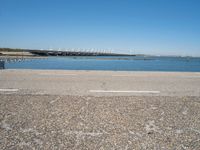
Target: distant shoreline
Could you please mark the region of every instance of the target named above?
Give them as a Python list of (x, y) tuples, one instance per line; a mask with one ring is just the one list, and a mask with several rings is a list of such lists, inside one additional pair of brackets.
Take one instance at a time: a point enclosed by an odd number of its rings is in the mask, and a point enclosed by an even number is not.
[(43, 50), (27, 49), (18, 49), (4, 48), (0, 48), (0, 55), (4, 55), (5, 54), (9, 55), (9, 52), (12, 55), (23, 55), (23, 53), (27, 53), (28, 55), (45, 56), (137, 56), (134, 54), (124, 54), (114, 53), (102, 51), (75, 51), (67, 50), (69, 51), (53, 50)]
[(142, 54), (129, 54), (111, 53), (98, 52), (78, 51), (66, 51), (48, 50), (44, 50), (32, 49), (28, 49), (10, 48), (0, 48), (0, 56), (22, 56), (22, 55), (26, 57), (29, 56), (47, 57), (48, 56), (78, 56), (76, 57), (81, 56), (135, 56), (152, 57), (174, 57), (191, 58), (200, 58), (200, 56), (193, 56), (185, 55), (187, 56), (175, 55), (160, 55)]

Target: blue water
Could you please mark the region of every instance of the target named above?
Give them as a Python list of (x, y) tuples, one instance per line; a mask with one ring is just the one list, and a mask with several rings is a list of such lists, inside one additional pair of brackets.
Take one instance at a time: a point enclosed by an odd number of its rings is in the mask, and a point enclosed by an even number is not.
[(125, 71), (172, 71), (195, 72), (200, 72), (200, 58), (184, 57), (150, 57), (138, 56), (136, 57), (132, 56), (124, 57), (99, 56), (93, 57), (89, 56), (91, 57), (50, 57), (42, 59), (35, 59), (18, 62), (5, 63), (5, 68), (8, 69), (45, 69), (78, 70), (104, 70)]

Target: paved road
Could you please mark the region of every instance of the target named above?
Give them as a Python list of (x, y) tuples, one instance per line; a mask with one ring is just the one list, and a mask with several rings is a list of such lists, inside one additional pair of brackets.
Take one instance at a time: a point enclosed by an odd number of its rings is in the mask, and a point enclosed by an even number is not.
[[(1, 89), (18, 89), (17, 93), (23, 94), (39, 94), (62, 95), (67, 95), (86, 96), (90, 95), (97, 96), (121, 96), (144, 95), (177, 96), (200, 96), (200, 73), (179, 73), (157, 72), (129, 72), (89, 71), (44, 71), (22, 70), (5, 70), (0, 72), (0, 81)], [(0, 90), (0, 92), (5, 93), (5, 90)], [(9, 93), (9, 90), (6, 92)]]
[(134, 149), (139, 150), (169, 150), (173, 149), (182, 150), (200, 150), (200, 96), (199, 98), (200, 73), (178, 73), (144, 72), (117, 72), (73, 71), (42, 71), (20, 70), (1, 70), (0, 76), (0, 149), (68, 149), (72, 150), (83, 149), (95, 149), (108, 150), (112, 149), (121, 150), (130, 150)]

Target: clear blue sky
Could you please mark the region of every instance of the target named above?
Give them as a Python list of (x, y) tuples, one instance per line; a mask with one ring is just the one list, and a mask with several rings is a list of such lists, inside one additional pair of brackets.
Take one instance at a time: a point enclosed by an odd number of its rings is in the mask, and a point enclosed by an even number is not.
[(40, 48), (94, 48), (100, 48), (115, 49), (121, 52), (129, 52), (130, 48), (135, 53), (170, 55), (185, 55), (200, 56), (200, 0), (0, 0), (0, 47)]

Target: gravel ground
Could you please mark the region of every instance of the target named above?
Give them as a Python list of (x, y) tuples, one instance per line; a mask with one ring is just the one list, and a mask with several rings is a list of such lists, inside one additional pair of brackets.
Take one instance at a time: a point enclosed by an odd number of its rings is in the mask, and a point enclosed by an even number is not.
[(162, 150), (200, 150), (200, 97), (179, 97), (157, 96), (117, 96), (107, 97), (79, 96), (69, 96), (65, 95), (61, 96), (53, 95), (36, 95), (0, 94), (0, 149), (47, 149), (70, 149), (74, 150), (81, 149), (96, 149), (109, 150), (113, 149), (118, 150), (130, 150), (134, 149), (139, 150), (151, 149)]

